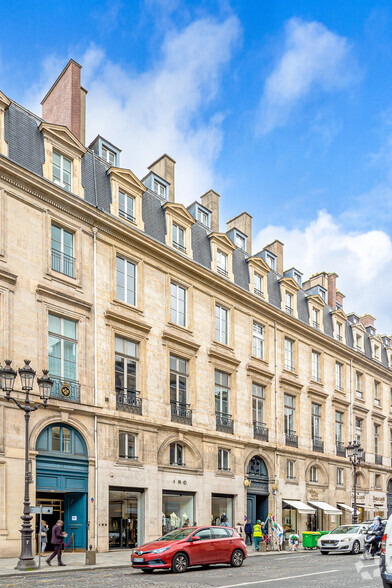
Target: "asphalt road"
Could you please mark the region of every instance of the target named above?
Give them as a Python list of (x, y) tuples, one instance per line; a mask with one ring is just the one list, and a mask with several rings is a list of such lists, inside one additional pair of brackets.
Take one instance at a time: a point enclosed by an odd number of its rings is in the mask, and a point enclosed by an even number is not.
[(359, 556), (343, 555), (322, 556), (319, 552), (309, 552), (307, 553), (272, 555), (248, 558), (240, 569), (235, 569), (225, 566), (213, 566), (206, 571), (196, 567), (181, 575), (164, 572), (155, 572), (150, 576), (131, 569), (106, 569), (91, 571), (78, 571), (61, 574), (51, 574), (0, 578), (0, 587), (11, 588), (25, 586), (40, 588), (51, 586), (58, 588), (73, 588), (77, 587), (92, 588), (153, 588), (157, 587), (184, 588), (295, 588), (317, 587), (324, 588), (378, 588), (381, 584), (377, 559), (364, 562)]

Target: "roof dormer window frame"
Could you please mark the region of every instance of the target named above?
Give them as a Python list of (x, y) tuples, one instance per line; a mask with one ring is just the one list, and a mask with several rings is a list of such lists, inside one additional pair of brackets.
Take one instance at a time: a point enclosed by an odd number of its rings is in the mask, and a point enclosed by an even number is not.
[[(110, 210), (111, 214), (119, 218), (124, 222), (144, 232), (144, 223), (142, 217), (142, 196), (146, 189), (144, 186), (131, 170), (123, 168), (110, 167), (107, 172), (110, 178), (112, 196), (112, 200)], [(128, 205), (127, 198), (132, 198), (133, 214), (128, 214)], [(120, 193), (124, 195), (124, 204), (127, 202), (126, 206), (122, 206)]]
[(235, 244), (237, 248), (243, 251), (247, 251), (246, 250), (247, 239), (246, 236), (239, 231), (235, 229), (234, 234)]
[(372, 335), (369, 337), (371, 345), (372, 359), (377, 362), (381, 363), (382, 359), (381, 355), (382, 351), (383, 344), (382, 339), (380, 335)]
[(186, 255), (193, 259), (191, 228), (195, 221), (194, 217), (189, 212), (184, 205), (177, 203), (167, 201), (162, 206), (165, 212), (166, 226), (166, 230), (165, 241), (168, 246)]
[[(291, 316), (298, 317), (297, 298), (297, 293), (300, 289), (298, 284), (293, 277), (283, 277), (278, 280), (280, 285), (281, 291), (281, 307), (283, 311)], [(291, 304), (288, 303), (290, 297)]]
[(198, 203), (196, 205), (196, 213), (197, 221), (204, 226), (208, 228), (210, 228), (211, 224), (211, 212), (204, 207)]
[(271, 253), (267, 252), (266, 255), (266, 260), (271, 270), (275, 271), (276, 269), (276, 256), (272, 255)]
[(364, 340), (366, 331), (364, 326), (361, 323), (357, 322), (351, 322), (351, 327), (353, 335), (353, 345), (355, 350), (361, 353), (364, 353)]
[(101, 153), (102, 153), (101, 157), (111, 166), (116, 166), (117, 164), (118, 154), (113, 150), (109, 148), (106, 144), (102, 143), (101, 148)]
[[(230, 238), (224, 233), (213, 232), (208, 235), (211, 247), (212, 267), (213, 271), (222, 276), (234, 282), (232, 253), (236, 248)], [(222, 256), (222, 254), (227, 256), (227, 275), (219, 268), (218, 261), (218, 251)]]
[[(268, 265), (265, 260), (261, 257), (253, 256), (246, 259), (248, 265), (249, 273), (249, 288), (252, 293), (261, 298), (268, 299), (267, 280), (268, 273), (271, 271)], [(260, 281), (261, 283), (261, 289), (260, 286)]]
[(346, 343), (345, 330), (345, 325), (347, 320), (347, 316), (340, 308), (331, 312), (332, 317), (333, 329), (333, 335), (335, 339), (339, 342), (344, 344)]
[(170, 183), (160, 176), (153, 171), (149, 171), (149, 173), (141, 180), (144, 186), (153, 192), (157, 197), (166, 202), (170, 201), (169, 200), (169, 193)]
[[(310, 325), (321, 332), (324, 332), (323, 310), (326, 304), (322, 297), (320, 293), (312, 294), (307, 296), (309, 315)], [(319, 320), (315, 319), (316, 314), (314, 313), (318, 313), (318, 319)]]

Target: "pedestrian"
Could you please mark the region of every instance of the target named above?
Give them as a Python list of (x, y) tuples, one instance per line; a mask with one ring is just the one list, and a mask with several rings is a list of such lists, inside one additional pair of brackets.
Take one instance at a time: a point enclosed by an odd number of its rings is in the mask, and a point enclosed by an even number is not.
[(230, 526), (228, 522), (228, 520), (226, 516), (225, 515), (222, 517), (221, 526), (228, 527)]
[(244, 528), (245, 532), (245, 543), (248, 545), (252, 545), (252, 541), (253, 529), (251, 522), (248, 520), (246, 523)]
[(242, 535), (243, 531), (242, 527), (240, 523), (237, 523), (235, 527), (235, 528), (237, 532), (240, 536), (242, 539)]
[(259, 544), (262, 540), (263, 533), (262, 532), (262, 525), (260, 520), (257, 520), (256, 524), (254, 525), (253, 530), (254, 545), (255, 551), (259, 551)]
[(44, 520), (42, 520), (41, 529), (40, 527), (41, 545), (41, 554), (42, 558), (45, 554), (44, 553), (46, 548), (47, 542), (47, 535), (49, 528), (47, 522)]
[(46, 563), (51, 567), (51, 561), (57, 554), (58, 564), (59, 566), (63, 566), (67, 565), (61, 561), (62, 545), (63, 538), (67, 537), (67, 533), (62, 531), (63, 524), (64, 524), (62, 520), (58, 520), (56, 524), (52, 529), (52, 537), (51, 541), (54, 546), (54, 550), (51, 556), (46, 559)]

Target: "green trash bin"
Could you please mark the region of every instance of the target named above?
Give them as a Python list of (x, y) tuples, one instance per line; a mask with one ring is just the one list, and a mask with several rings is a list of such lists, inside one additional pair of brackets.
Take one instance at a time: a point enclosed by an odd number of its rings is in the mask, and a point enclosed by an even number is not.
[(304, 549), (312, 549), (317, 548), (317, 542), (319, 538), (321, 535), (321, 533), (317, 531), (318, 532), (302, 532), (302, 542)]

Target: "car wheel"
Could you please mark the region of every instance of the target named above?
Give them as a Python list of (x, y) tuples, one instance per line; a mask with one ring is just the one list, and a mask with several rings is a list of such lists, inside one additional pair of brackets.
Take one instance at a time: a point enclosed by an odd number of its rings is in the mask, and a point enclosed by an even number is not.
[(149, 574), (153, 573), (154, 570), (152, 569), (142, 569), (142, 572)]
[(360, 550), (360, 544), (358, 540), (354, 541), (353, 546), (351, 552), (351, 553), (356, 555), (359, 554)]
[(323, 555), (327, 555), (330, 553), (327, 551), (321, 551), (319, 552)]
[(186, 571), (188, 567), (188, 560), (187, 556), (183, 553), (178, 553), (180, 554), (175, 555), (172, 561), (172, 571), (176, 573), (182, 573)]
[(244, 558), (244, 554), (243, 553), (240, 549), (236, 549), (233, 553), (231, 557), (230, 564), (233, 567), (241, 567), (243, 563)]

